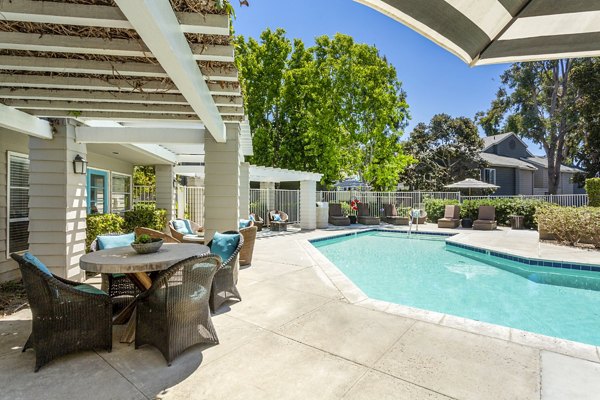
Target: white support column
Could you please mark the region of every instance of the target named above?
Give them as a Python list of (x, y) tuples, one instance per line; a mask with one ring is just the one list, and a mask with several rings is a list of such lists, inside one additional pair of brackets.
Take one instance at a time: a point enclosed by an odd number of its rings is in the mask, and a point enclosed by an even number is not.
[[(176, 218), (176, 203), (174, 183), (175, 177), (174, 166), (170, 165), (155, 165), (156, 185), (156, 204), (157, 208), (165, 209), (167, 221)], [(166, 229), (165, 225), (164, 229)]]
[(86, 145), (75, 143), (75, 127), (65, 120), (56, 125), (53, 140), (47, 140), (31, 137), (29, 143), (30, 172), (29, 211), (29, 248), (32, 253), (48, 266), (53, 273), (72, 280), (84, 280), (85, 274), (79, 267), (79, 259), (85, 252), (87, 204), (86, 175), (75, 174), (73, 168), (73, 160), (78, 154), (85, 158), (87, 152)]
[(316, 219), (316, 181), (300, 181), (300, 224), (302, 229), (311, 230), (316, 229), (317, 222)]
[(266, 194), (266, 203), (267, 211), (273, 210), (275, 207), (275, 183), (273, 182), (262, 182), (261, 180), (260, 185), (260, 189), (267, 189)]
[(249, 167), (249, 163), (244, 162), (240, 164), (240, 210), (239, 214), (241, 219), (247, 219), (249, 215), (250, 211), (249, 207), (250, 199), (250, 186)]
[(206, 242), (210, 241), (216, 231), (222, 232), (230, 230), (239, 230), (240, 184), (240, 127), (239, 123), (227, 123), (226, 128), (226, 143), (219, 143), (211, 136), (206, 136), (205, 147), (205, 238)]

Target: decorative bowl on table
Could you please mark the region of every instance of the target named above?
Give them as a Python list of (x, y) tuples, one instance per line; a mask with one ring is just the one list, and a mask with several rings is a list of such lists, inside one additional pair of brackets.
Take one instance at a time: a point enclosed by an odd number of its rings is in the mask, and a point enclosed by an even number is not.
[(137, 243), (135, 242), (131, 243), (132, 248), (139, 254), (148, 254), (157, 252), (163, 244), (163, 239), (157, 238), (153, 239), (149, 242)]

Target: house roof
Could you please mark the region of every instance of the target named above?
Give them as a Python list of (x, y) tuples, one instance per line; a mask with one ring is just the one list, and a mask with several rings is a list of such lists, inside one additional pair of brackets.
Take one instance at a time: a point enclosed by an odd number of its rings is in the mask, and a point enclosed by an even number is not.
[(483, 152), (479, 154), (489, 165), (494, 166), (517, 168), (519, 169), (534, 171), (538, 169), (530, 163), (520, 159), (508, 157)]
[[(547, 168), (548, 166), (548, 161), (547, 157), (532, 156), (534, 157), (529, 157), (525, 159), (523, 159), (532, 164), (543, 168)], [(561, 165), (561, 172), (572, 173), (585, 172), (580, 169), (563, 165)]]
[(527, 145), (519, 136), (512, 132), (495, 135), (484, 137), (482, 138), (484, 142), (484, 146), (483, 151), (487, 150), (493, 146), (498, 144), (510, 137), (513, 137), (520, 141), (525, 147), (529, 155), (534, 156), (528, 149)]

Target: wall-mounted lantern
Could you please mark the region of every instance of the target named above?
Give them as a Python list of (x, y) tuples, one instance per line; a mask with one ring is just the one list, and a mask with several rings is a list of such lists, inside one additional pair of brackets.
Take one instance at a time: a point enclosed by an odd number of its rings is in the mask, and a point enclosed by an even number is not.
[(77, 174), (81, 174), (85, 175), (87, 172), (87, 166), (88, 162), (80, 155), (79, 154), (74, 158), (73, 163), (74, 173)]

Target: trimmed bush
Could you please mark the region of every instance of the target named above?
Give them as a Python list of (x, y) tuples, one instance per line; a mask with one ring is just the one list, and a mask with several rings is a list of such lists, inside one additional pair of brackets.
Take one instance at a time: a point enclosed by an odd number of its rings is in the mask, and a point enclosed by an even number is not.
[[(445, 205), (456, 205), (460, 203), (456, 200), (449, 200), (428, 198), (424, 200), (424, 205), (427, 216), (428, 221), (433, 223), (437, 223), (438, 219), (443, 218), (445, 210)], [(408, 216), (408, 211), (406, 213)]]
[(86, 221), (86, 252), (89, 252), (89, 246), (98, 235), (110, 233), (123, 233), (124, 219), (120, 216), (116, 214), (94, 214), (92, 215), (88, 215)]
[(524, 216), (524, 226), (528, 229), (537, 229), (537, 224), (535, 218), (536, 208), (541, 206), (546, 203), (540, 200), (516, 198), (500, 198), (496, 199), (464, 200), (461, 206), (461, 217), (464, 218), (478, 219), (479, 206), (494, 206), (496, 211), (496, 219), (499, 225), (506, 226), (510, 226), (510, 215), (520, 215)]
[(594, 207), (600, 207), (600, 178), (592, 178), (586, 179), (585, 188), (587, 193), (589, 197), (589, 206)]
[(581, 243), (591, 244), (600, 249), (600, 208), (596, 207), (562, 207), (555, 205), (546, 205), (537, 208), (535, 216), (540, 232), (540, 236), (552, 236), (559, 241), (569, 245), (575, 245)]
[(124, 214), (124, 230), (128, 232), (132, 232), (139, 227), (144, 227), (160, 231), (164, 230), (167, 224), (166, 217), (166, 210), (162, 209), (157, 209), (154, 204), (136, 204), (133, 210), (127, 211)]

